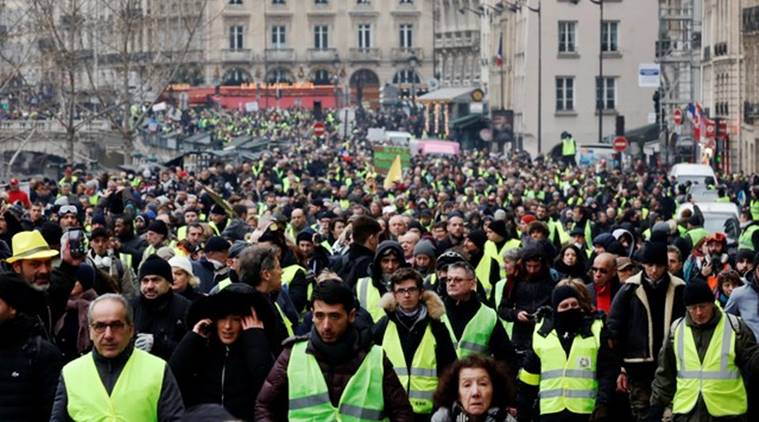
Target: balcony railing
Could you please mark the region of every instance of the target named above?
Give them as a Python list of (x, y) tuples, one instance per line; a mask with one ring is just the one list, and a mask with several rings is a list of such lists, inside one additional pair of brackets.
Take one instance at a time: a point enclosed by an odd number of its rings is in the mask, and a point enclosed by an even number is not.
[(307, 57), (309, 61), (314, 62), (334, 62), (338, 57), (337, 50), (333, 48), (329, 48), (321, 49), (312, 48), (307, 50)]
[(397, 61), (399, 62), (404, 61), (408, 61), (412, 56), (421, 61), (423, 58), (423, 50), (420, 48), (393, 48), (391, 51), (391, 57), (393, 61)]
[(223, 49), (223, 61), (228, 62), (249, 62), (253, 60), (251, 49)]
[(265, 55), (267, 62), (291, 62), (295, 61), (295, 50), (291, 48), (275, 48), (273, 49), (265, 49)]
[(378, 48), (350, 48), (350, 60), (356, 62), (375, 62), (381, 60), (381, 50)]

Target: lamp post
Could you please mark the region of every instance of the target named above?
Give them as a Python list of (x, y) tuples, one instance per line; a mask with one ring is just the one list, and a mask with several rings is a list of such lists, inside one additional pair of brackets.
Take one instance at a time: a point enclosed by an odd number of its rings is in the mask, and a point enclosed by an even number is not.
[(340, 81), (339, 72), (340, 61), (339, 56), (336, 52), (333, 62), (334, 75), (333, 78), (334, 104), (335, 111), (339, 110), (338, 87)]
[(603, 78), (603, 9), (603, 0), (589, 0), (594, 4), (599, 6), (600, 13), (599, 14), (599, 73), (597, 82), (598, 86), (598, 97), (596, 103), (598, 118), (598, 144), (602, 143), (603, 133), (603, 114), (604, 106), (605, 84)]
[(416, 110), (416, 72), (415, 70), (418, 64), (418, 60), (415, 54), (412, 53), (408, 60), (410, 71), (411, 69), (411, 75), (410, 73), (412, 88), (411, 86), (412, 109), (412, 113), (415, 114)]

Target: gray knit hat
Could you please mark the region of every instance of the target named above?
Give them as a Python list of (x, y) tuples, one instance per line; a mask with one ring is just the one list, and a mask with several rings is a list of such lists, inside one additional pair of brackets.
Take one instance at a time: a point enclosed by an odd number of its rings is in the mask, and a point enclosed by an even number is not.
[(433, 259), (436, 257), (436, 249), (432, 243), (427, 240), (423, 240), (418, 242), (414, 249), (413, 256), (420, 255), (424, 255), (428, 256)]

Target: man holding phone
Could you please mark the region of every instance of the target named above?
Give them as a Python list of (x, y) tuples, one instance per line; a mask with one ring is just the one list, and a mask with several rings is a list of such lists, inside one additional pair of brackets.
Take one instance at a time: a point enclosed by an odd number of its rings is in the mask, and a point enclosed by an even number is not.
[(49, 339), (52, 339), (52, 331), (53, 325), (65, 312), (70, 293), (76, 281), (76, 271), (84, 256), (73, 256), (68, 238), (64, 236), (61, 247), (61, 264), (54, 270), (52, 260), (60, 254), (57, 250), (51, 249), (39, 231), (22, 231), (13, 236), (12, 241), (13, 256), (6, 260), (13, 272), (19, 275), (36, 290), (40, 293), (40, 303), (33, 315), (39, 319)]

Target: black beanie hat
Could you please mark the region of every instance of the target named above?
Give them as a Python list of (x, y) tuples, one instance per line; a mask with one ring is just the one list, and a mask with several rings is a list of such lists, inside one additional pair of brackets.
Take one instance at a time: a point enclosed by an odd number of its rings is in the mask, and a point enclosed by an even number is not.
[(696, 281), (686, 284), (683, 296), (685, 306), (689, 306), (704, 303), (711, 303), (715, 301), (715, 296), (708, 284), (704, 282)]
[(574, 297), (574, 298), (578, 298), (577, 292), (574, 288), (569, 285), (563, 285), (555, 288), (552, 293), (552, 307), (556, 310), (559, 304), (566, 299)]
[(476, 230), (471, 232), (466, 237), (475, 244), (482, 253), (484, 250), (484, 246), (487, 240), (487, 237), (484, 231)]
[(76, 271), (76, 279), (80, 284), (85, 291), (93, 288), (95, 280), (96, 274), (94, 269), (90, 264), (81, 263), (78, 267)]
[(307, 229), (302, 231), (297, 234), (296, 238), (296, 242), (299, 243), (302, 241), (313, 242), (313, 238), (314, 232), (310, 230)]
[(490, 230), (504, 238), (508, 237), (507, 235), (507, 231), (505, 222), (502, 220), (496, 220), (492, 222), (491, 222), (489, 226)]
[(231, 246), (229, 242), (223, 238), (218, 236), (212, 236), (207, 242), (204, 249), (205, 253), (212, 252), (220, 252), (229, 250)]
[(168, 229), (166, 225), (163, 221), (159, 220), (155, 220), (150, 223), (147, 230), (150, 231), (163, 235), (164, 237), (168, 236)]
[(141, 265), (139, 269), (139, 280), (142, 280), (146, 276), (151, 275), (155, 275), (163, 277), (171, 283), (173, 283), (173, 278), (172, 269), (169, 263), (158, 256), (154, 254), (149, 256)]
[(38, 294), (25, 280), (15, 273), (7, 272), (0, 275), (0, 298), (9, 306), (21, 312), (31, 311), (36, 300), (39, 300)]

